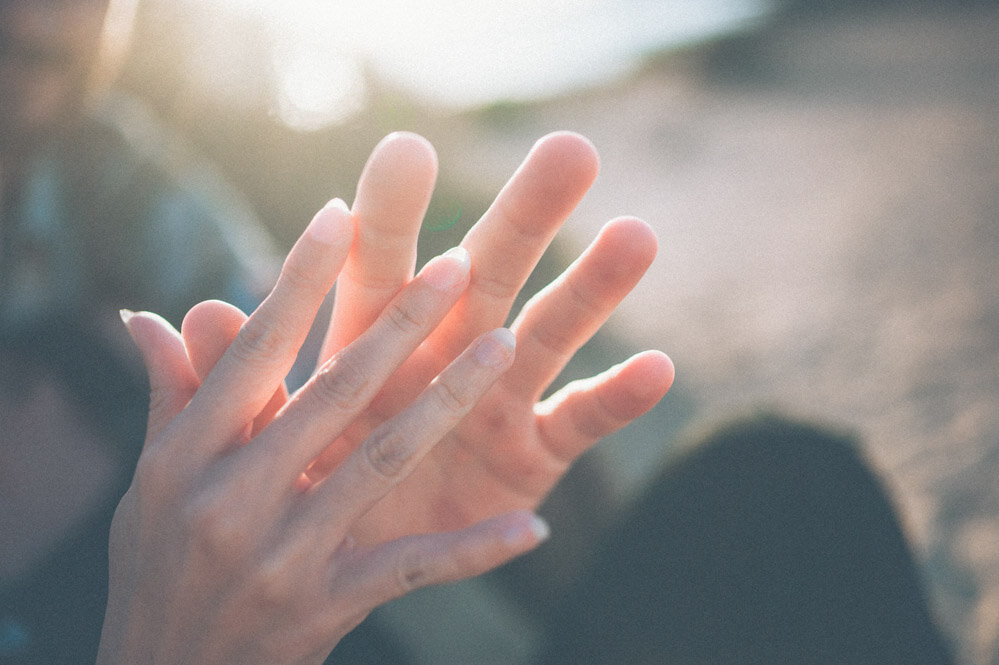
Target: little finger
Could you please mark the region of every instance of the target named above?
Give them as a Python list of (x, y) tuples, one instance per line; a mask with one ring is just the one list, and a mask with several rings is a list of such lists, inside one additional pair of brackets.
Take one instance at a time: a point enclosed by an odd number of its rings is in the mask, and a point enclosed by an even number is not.
[(458, 531), (405, 537), (379, 546), (354, 551), (334, 560), (333, 585), (335, 607), (341, 612), (362, 605), (369, 610), (421, 587), (457, 581), (485, 573), (536, 547), (547, 539), (550, 529), (542, 519), (527, 511), (515, 511), (497, 516)]
[(518, 338), (518, 355), (515, 365), (501, 379), (504, 387), (532, 402), (536, 401), (576, 352), (603, 324), (621, 301), (636, 285), (654, 259), (657, 249), (656, 235), (646, 223), (635, 218), (619, 218), (608, 223), (586, 251), (556, 280), (527, 303), (512, 326)]
[(674, 368), (671, 360), (660, 351), (645, 351), (594, 377), (570, 383), (549, 398), (535, 406), (539, 429), (544, 445), (556, 458), (568, 463), (572, 461), (597, 441), (627, 425), (657, 404), (671, 387), (674, 377)]

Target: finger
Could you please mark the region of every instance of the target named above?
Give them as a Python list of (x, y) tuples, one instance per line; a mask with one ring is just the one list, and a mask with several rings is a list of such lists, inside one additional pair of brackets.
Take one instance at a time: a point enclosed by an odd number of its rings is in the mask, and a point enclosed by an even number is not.
[(657, 247), (656, 238), (651, 228), (639, 219), (621, 218), (607, 224), (591, 245), (563, 275), (529, 301), (512, 327), (518, 338), (518, 352), (515, 364), (502, 378), (503, 387), (531, 402), (536, 401), (575, 353), (607, 319), (623, 298), (632, 290), (654, 259)]
[(319, 308), (343, 264), (353, 238), (353, 224), (343, 201), (333, 201), (317, 214), (288, 254), (274, 289), (241, 328), (237, 336), (202, 384), (189, 409), (183, 425), (190, 429), (188, 438), (204, 441), (205, 452), (214, 453), (230, 445), (270, 400), (289, 370)]
[(237, 336), (248, 316), (235, 306), (218, 300), (211, 300), (196, 304), (185, 316), (181, 326), (181, 333), (192, 364), (200, 379), (205, 379)]
[(424, 139), (414, 134), (401, 132), (389, 135), (376, 146), (363, 171), (352, 210), (358, 229), (357, 237), (337, 284), (330, 328), (320, 356), (320, 364), (358, 336), (370, 325), (402, 286), (412, 278), (416, 259), (417, 237), (433, 191), (437, 173), (437, 158), (432, 146)]
[[(240, 309), (228, 303), (216, 300), (210, 300), (195, 305), (187, 314), (182, 322), (181, 333), (191, 362), (200, 380), (204, 380), (224, 354), (248, 318)], [(288, 396), (286, 385), (282, 383), (262, 411), (255, 419), (248, 436), (252, 436), (268, 424), (287, 401)]]
[[(332, 475), (317, 488), (310, 510), (304, 512), (306, 525), (322, 519), (331, 526), (330, 533), (334, 539), (347, 531), (355, 521), (410, 473), (430, 450), (466, 415), (513, 360), (515, 338), (508, 329), (497, 329), (482, 336), (438, 376), (407, 409), (375, 429)], [(336, 517), (330, 518), (330, 506), (336, 506)]]
[(569, 463), (601, 438), (623, 427), (653, 407), (666, 394), (673, 382), (674, 368), (670, 358), (658, 351), (646, 351), (592, 378), (571, 383), (551, 397), (535, 407), (539, 429), (546, 448), (557, 458)]
[(537, 143), (479, 222), (469, 232), (461, 243), (471, 254), (474, 268), (468, 292), (441, 327), (433, 342), (447, 358), (454, 357), (481, 332), (503, 324), (518, 293), (558, 229), (588, 190), (596, 176), (599, 166), (595, 149), (585, 138), (567, 131), (546, 136)]
[(422, 587), (462, 580), (487, 572), (536, 547), (547, 539), (550, 530), (543, 520), (527, 511), (514, 511), (490, 519), (458, 531), (407, 537), (369, 549), (364, 549), (338, 562), (334, 582), (337, 587), (337, 599), (355, 603), (357, 598), (369, 599), (370, 609)]
[[(251, 446), (261, 458), (257, 467), (269, 469), (269, 473), (296, 477), (355, 420), (392, 374), (432, 331), (465, 289), (470, 269), (468, 253), (456, 248), (429, 262), (417, 277), (391, 301), (382, 314), (360, 338), (334, 356), (298, 391), (282, 414), (258, 439), (259, 446)], [(279, 459), (274, 455), (274, 446), (280, 446), (282, 453)]]
[(122, 309), (122, 318), (129, 333), (139, 349), (148, 373), (150, 386), (150, 405), (146, 439), (148, 444), (184, 407), (196, 392), (200, 383), (196, 374), (190, 363), (180, 334), (166, 321), (157, 315), (147, 312), (135, 313)]

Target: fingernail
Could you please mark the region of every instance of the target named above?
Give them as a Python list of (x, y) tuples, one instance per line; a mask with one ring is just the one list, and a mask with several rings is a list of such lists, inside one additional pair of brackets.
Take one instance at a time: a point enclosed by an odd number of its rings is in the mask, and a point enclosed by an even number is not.
[(515, 348), (516, 340), (514, 335), (509, 329), (501, 328), (481, 338), (474, 349), (475, 358), (481, 364), (492, 367), (500, 367), (507, 362)]
[(432, 287), (441, 291), (449, 291), (463, 282), (470, 271), (470, 255), (463, 247), (455, 247), (428, 262), (420, 273), (421, 278)]
[(119, 310), (119, 314), (123, 323), (124, 323), (126, 327), (129, 327), (129, 323), (131, 319), (135, 316), (135, 312), (129, 309), (123, 308)]
[(531, 514), (529, 520), (525, 522), (519, 522), (515, 525), (509, 528), (504, 535), (504, 541), (511, 546), (533, 546), (541, 543), (547, 540), (550, 536), (550, 527), (543, 519), (536, 515)]
[(327, 202), (324, 207), (324, 209), (335, 209), (339, 210), (343, 212), (349, 212), (349, 209), (344, 200), (338, 197), (335, 197)]
[(314, 216), (307, 229), (306, 233), (312, 238), (325, 245), (336, 245), (342, 243), (345, 238), (351, 238), (353, 234), (349, 210), (343, 200), (336, 198), (330, 201)]

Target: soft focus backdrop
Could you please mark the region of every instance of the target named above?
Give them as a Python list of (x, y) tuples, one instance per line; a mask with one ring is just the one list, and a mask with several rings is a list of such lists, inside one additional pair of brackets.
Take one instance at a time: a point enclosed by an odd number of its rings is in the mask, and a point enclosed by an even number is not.
[(241, 188), (280, 242), (287, 245), (316, 208), (333, 195), (350, 199), (364, 159), (381, 135), (400, 128), (422, 133), (436, 145), (443, 170), (422, 238), (424, 257), (457, 243), (537, 137), (556, 128), (578, 130), (593, 139), (603, 158), (602, 176), (539, 270), (547, 278), (614, 214), (637, 214), (657, 228), (662, 250), (649, 275), (571, 371), (580, 375), (649, 345), (668, 351), (678, 366), (678, 383), (661, 407), (596, 453), (609, 467), (611, 493), (622, 502), (693, 430), (761, 405), (853, 429), (863, 437), (870, 459), (889, 484), (931, 586), (934, 605), (965, 663), (999, 664), (999, 293), (995, 257), (999, 252), (999, 13), (993, 2), (909, 3), (619, 0), (458, 2), (200, 0), (145, 0), (123, 82), (183, 133)]

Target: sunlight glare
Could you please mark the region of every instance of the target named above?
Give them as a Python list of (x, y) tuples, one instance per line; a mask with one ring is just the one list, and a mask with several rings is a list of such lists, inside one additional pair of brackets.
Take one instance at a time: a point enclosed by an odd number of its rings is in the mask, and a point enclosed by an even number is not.
[(461, 109), (498, 101), (522, 101), (543, 98), (608, 81), (635, 67), (646, 54), (736, 28), (766, 14), (770, 0), (491, 0), (483, 4), (460, 0), (211, 0), (218, 8), (236, 12), (265, 31), (271, 41), (270, 59), (276, 80), (276, 112), (285, 124), (305, 130), (343, 121), (363, 109), (366, 102), (364, 72), (373, 72), (382, 80), (424, 102), (445, 109)]
[(286, 50), (275, 49), (272, 62), (277, 81), (277, 114), (281, 121), (291, 128), (307, 131), (318, 130), (327, 125), (341, 123), (365, 108), (367, 93), (363, 72), (355, 59), (332, 46), (329, 42), (312, 43), (306, 46), (299, 42)]

